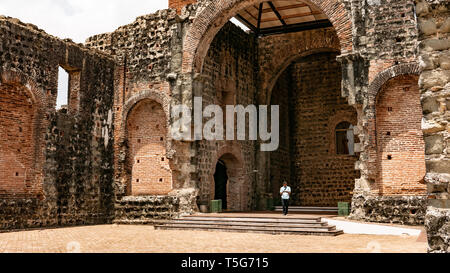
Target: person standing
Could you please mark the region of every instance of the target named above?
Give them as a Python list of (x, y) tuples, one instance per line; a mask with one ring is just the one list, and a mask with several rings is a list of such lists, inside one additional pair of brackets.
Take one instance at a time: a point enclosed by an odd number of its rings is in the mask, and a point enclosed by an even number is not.
[(288, 215), (289, 207), (289, 203), (290, 197), (292, 192), (290, 186), (289, 188), (288, 184), (286, 180), (283, 184), (283, 186), (280, 190), (280, 194), (282, 199), (283, 211), (284, 216)]

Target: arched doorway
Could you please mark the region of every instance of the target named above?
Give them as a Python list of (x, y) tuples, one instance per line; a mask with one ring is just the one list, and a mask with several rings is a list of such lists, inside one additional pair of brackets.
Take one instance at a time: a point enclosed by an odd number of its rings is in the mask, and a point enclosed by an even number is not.
[[(260, 152), (254, 143), (231, 143), (240, 146), (245, 160), (241, 166), (251, 179), (252, 186), (249, 209), (260, 209), (269, 204), (265, 199), (277, 198), (279, 194), (280, 182), (284, 179), (303, 185), (297, 187), (297, 199), (306, 201), (300, 205), (311, 206), (336, 206), (339, 201), (351, 202), (351, 194), (358, 174), (354, 169), (356, 158), (348, 155), (330, 156), (329, 142), (335, 142), (335, 126), (331, 127), (326, 124), (330, 117), (349, 109), (356, 120), (357, 113), (341, 95), (342, 68), (336, 60), (337, 56), (351, 51), (351, 39), (342, 34), (345, 27), (339, 27), (348, 18), (340, 15), (341, 20), (336, 20), (335, 11), (309, 1), (299, 1), (299, 5), (315, 16), (284, 21), (289, 27), (290, 31), (276, 31), (274, 24), (283, 24), (282, 20), (268, 20), (277, 17), (275, 9), (282, 10), (281, 14), (289, 12), (296, 14), (304, 14), (296, 11), (300, 6), (293, 6), (284, 1), (248, 1), (242, 0), (227, 4), (231, 9), (218, 8), (213, 10), (215, 14), (203, 22), (211, 22), (195, 29), (195, 38), (190, 31), (186, 36), (184, 57), (189, 57), (183, 63), (183, 72), (197, 72), (203, 76), (194, 78), (193, 93), (203, 97), (203, 103), (220, 105), (225, 101), (239, 105), (269, 105), (273, 83), (295, 54), (306, 58), (295, 66), (296, 71), (307, 70), (306, 73), (296, 73), (299, 79), (296, 84), (303, 91), (319, 86), (323, 89), (328, 89), (329, 93), (323, 92), (328, 100), (320, 100), (319, 92), (315, 94), (309, 94), (315, 101), (300, 98), (295, 102), (302, 105), (297, 113), (311, 113), (311, 107), (319, 108), (323, 105), (340, 104), (328, 113), (319, 116), (314, 121), (319, 133), (312, 136), (305, 136), (311, 143), (310, 147), (317, 148), (312, 153), (301, 147), (301, 140), (292, 138), (295, 134), (289, 124), (290, 110), (281, 110), (282, 127), (281, 146), (278, 159), (270, 158), (270, 155)], [(198, 159), (202, 203), (214, 198), (216, 193), (213, 179), (217, 161), (210, 162), (210, 156), (220, 149), (223, 143), (199, 143)], [(236, 202), (230, 202), (231, 181), (230, 165), (225, 161), (228, 172), (227, 208)], [(225, 23), (234, 16), (251, 30), (245, 31), (231, 23)], [(285, 159), (292, 154), (296, 155), (299, 166), (290, 163), (290, 159)], [(290, 98), (288, 94), (284, 95), (277, 93), (273, 95), (281, 100)], [(314, 160), (300, 157), (300, 152), (308, 155), (313, 153)], [(339, 166), (345, 160), (345, 172), (340, 173)], [(255, 20), (247, 20), (254, 12), (258, 13)], [(224, 98), (230, 93), (234, 94), (232, 101)], [(330, 157), (332, 162), (325, 162), (324, 157)], [(303, 166), (302, 160), (309, 163), (308, 167)], [(322, 60), (318, 62), (313, 59), (318, 56)], [(205, 15), (202, 11), (197, 20)], [(319, 53), (310, 59), (306, 57)], [(299, 133), (303, 132), (302, 128), (297, 128)], [(323, 78), (329, 79), (325, 81), (317, 80)], [(312, 178), (308, 171), (314, 172)], [(297, 178), (294, 172), (303, 178)], [(310, 63), (314, 63), (312, 69)]]
[(128, 186), (128, 194), (136, 196), (149, 195), (167, 195), (172, 189), (172, 171), (170, 165), (170, 161), (166, 155), (167, 128), (166, 123), (166, 116), (163, 107), (157, 102), (149, 99), (145, 99), (138, 102), (129, 113), (127, 120), (127, 134), (129, 146), (128, 157), (129, 168), (131, 171), (131, 180)]
[(227, 168), (224, 162), (220, 160), (219, 160), (216, 166), (216, 171), (214, 175), (215, 189), (215, 200), (222, 200), (223, 207), (224, 211), (228, 209), (227, 198), (227, 193), (228, 179)]
[(222, 200), (224, 210), (233, 211), (247, 211), (248, 201), (249, 185), (245, 183), (246, 179), (243, 169), (242, 162), (237, 157), (232, 154), (225, 154), (218, 159), (213, 179), (214, 191), (213, 189), (214, 198), (212, 199), (218, 200), (218, 199)]
[(38, 178), (35, 170), (37, 161), (42, 156), (36, 153), (39, 148), (39, 134), (35, 133), (38, 125), (36, 118), (38, 110), (38, 106), (33, 97), (33, 94), (24, 86), (15, 82), (14, 84), (0, 84), (0, 151), (2, 151), (0, 161), (0, 196), (21, 196), (33, 194), (33, 190), (38, 193), (40, 186), (36, 184)]
[[(341, 65), (336, 61), (337, 51), (324, 51), (300, 57), (294, 60), (280, 76), (271, 93), (271, 104), (280, 106), (280, 148), (270, 154), (270, 166), (271, 188), (273, 196), (279, 199), (279, 190), (285, 180), (291, 185), (293, 192), (291, 200), (293, 205), (309, 207), (337, 207), (339, 202), (351, 202), (356, 179), (360, 177), (360, 173), (354, 168), (358, 158), (354, 151), (355, 138), (353, 128), (357, 123), (357, 112), (341, 95)], [(276, 200), (279, 205), (281, 200)]]
[(423, 180), (426, 174), (425, 153), (425, 146), (422, 129), (422, 109), (417, 75), (401, 75), (387, 81), (381, 88), (377, 98), (376, 111), (376, 123), (378, 150), (378, 171), (377, 186), (378, 194), (383, 195), (405, 195), (426, 194), (426, 186)]

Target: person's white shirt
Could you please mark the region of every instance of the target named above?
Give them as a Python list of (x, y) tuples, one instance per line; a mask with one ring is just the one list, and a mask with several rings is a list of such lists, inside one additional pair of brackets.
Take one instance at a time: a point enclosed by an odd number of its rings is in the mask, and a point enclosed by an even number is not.
[(290, 199), (291, 187), (287, 186), (285, 187), (283, 186), (280, 190), (280, 194), (282, 194), (282, 199), (286, 200)]

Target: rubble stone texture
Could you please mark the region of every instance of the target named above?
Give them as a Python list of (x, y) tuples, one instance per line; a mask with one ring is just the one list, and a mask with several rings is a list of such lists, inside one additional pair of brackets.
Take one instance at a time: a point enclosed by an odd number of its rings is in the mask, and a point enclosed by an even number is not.
[(448, 1), (415, 1), (418, 18), (418, 27), (420, 32), (419, 41), (419, 59), (422, 70), (419, 82), (424, 117), (422, 124), (426, 145), (427, 176), (425, 180), (428, 184), (428, 194), (429, 204), (426, 216), (426, 226), (428, 231), (429, 247), (429, 252), (450, 252), (450, 231), (449, 227), (450, 215), (450, 189), (449, 185), (450, 179), (450, 114), (449, 110), (450, 102), (450, 68), (449, 64), (450, 48), (450, 5)]
[[(169, 9), (138, 17), (135, 21), (112, 32), (93, 36), (82, 45), (50, 36), (35, 26), (7, 17), (0, 17), (0, 151), (0, 228), (4, 230), (21, 228), (104, 223), (146, 223), (193, 213), (216, 197), (217, 188), (225, 188), (228, 207), (231, 211), (264, 210), (279, 199), (279, 187), (286, 178), (293, 188), (293, 205), (337, 207), (338, 202), (352, 202), (352, 219), (377, 222), (427, 226), (431, 252), (449, 252), (449, 223), (450, 139), (449, 118), (450, 40), (449, 2), (442, 0), (375, 0), (310, 0), (304, 2), (321, 10), (332, 23), (332, 27), (258, 37), (254, 32), (246, 32), (228, 21), (245, 7), (259, 4), (262, 0), (169, 0)], [(193, 109), (194, 97), (203, 97), (203, 108), (211, 104), (225, 105), (281, 105), (280, 150), (270, 153), (260, 152), (261, 141), (174, 141), (169, 133), (172, 106), (183, 104)], [(353, 125), (356, 155), (337, 155), (336, 130), (343, 121)], [(67, 109), (55, 111), (58, 67), (63, 67), (69, 74), (69, 98)], [(214, 177), (218, 163), (227, 166), (227, 185), (216, 185)]]
[[(0, 90), (1, 109), (0, 114), (1, 139), (0, 144), (2, 155), (0, 162), (0, 229), (106, 223), (112, 219), (114, 212), (114, 196), (111, 183), (113, 176), (113, 148), (112, 133), (114, 128), (112, 123), (113, 107), (115, 62), (112, 57), (66, 40), (62, 41), (47, 34), (33, 25), (22, 23), (16, 19), (0, 17), (0, 75), (1, 79)], [(58, 67), (62, 66), (69, 73), (72, 81), (78, 80), (78, 84), (70, 84), (71, 99), (68, 110), (55, 111), (57, 91)]]

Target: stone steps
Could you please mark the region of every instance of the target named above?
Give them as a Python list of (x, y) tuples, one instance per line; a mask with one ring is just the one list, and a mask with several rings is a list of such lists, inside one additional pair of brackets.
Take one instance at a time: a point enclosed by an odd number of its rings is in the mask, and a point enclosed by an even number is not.
[(186, 220), (201, 221), (217, 221), (238, 222), (242, 222), (259, 223), (257, 222), (266, 223), (298, 223), (303, 224), (301, 223), (308, 224), (321, 223), (321, 217), (309, 218), (289, 218), (267, 217), (208, 217), (192, 216), (188, 216), (178, 220), (183, 220), (188, 221)]
[[(337, 207), (304, 207), (296, 206), (293, 206), (289, 207), (289, 212), (298, 213), (302, 213), (321, 214), (326, 214), (337, 215), (339, 211)], [(283, 212), (283, 207), (281, 206), (276, 206), (275, 209), (276, 212)]]
[(308, 227), (316, 227), (318, 228), (323, 227), (328, 225), (324, 222), (312, 223), (284, 223), (276, 222), (278, 223), (260, 222), (250, 222), (228, 221), (193, 221), (178, 219), (180, 220), (173, 220), (172, 223), (179, 225), (214, 225), (214, 224), (226, 226), (255, 226), (276, 227), (280, 227), (281, 224), (284, 227), (301, 227), (299, 228)]
[(293, 218), (289, 219), (285, 218), (269, 217), (211, 217), (191, 216), (178, 219), (159, 223), (155, 225), (155, 229), (160, 230), (182, 230), (205, 231), (235, 232), (244, 233), (261, 233), (277, 235), (305, 235), (328, 236), (337, 236), (343, 234), (341, 230), (336, 230), (336, 226), (329, 226), (326, 222), (322, 222), (321, 218)]

